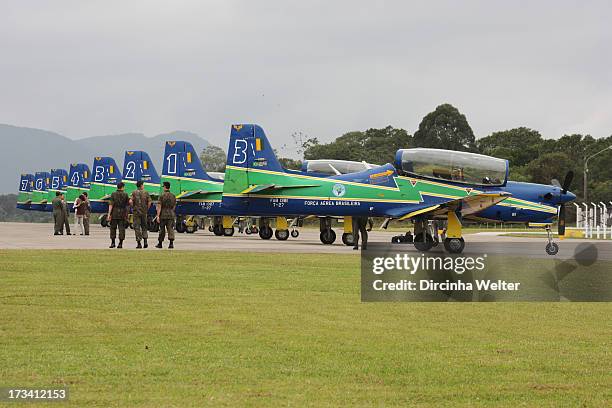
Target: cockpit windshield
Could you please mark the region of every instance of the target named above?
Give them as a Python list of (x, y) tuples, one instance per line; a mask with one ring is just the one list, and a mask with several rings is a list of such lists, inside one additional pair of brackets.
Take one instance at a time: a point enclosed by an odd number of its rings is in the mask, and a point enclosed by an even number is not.
[(473, 153), (424, 148), (398, 150), (395, 164), (398, 169), (410, 175), (438, 180), (485, 186), (500, 186), (505, 185), (506, 181), (508, 164), (507, 160), (492, 157)]
[(302, 163), (302, 171), (310, 173), (312, 172), (332, 175), (336, 175), (360, 172), (378, 166), (376, 165), (364, 162), (337, 160), (318, 159), (320, 160), (307, 160)]

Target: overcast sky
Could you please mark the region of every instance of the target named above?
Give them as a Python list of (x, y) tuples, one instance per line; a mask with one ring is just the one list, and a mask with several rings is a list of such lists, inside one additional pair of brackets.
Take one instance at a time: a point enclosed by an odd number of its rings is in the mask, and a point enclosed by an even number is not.
[(225, 148), (231, 123), (259, 123), (277, 146), (290, 140), (290, 134), (297, 130), (327, 142), (347, 131), (390, 125), (414, 132), (423, 116), (445, 101), (457, 106), (467, 117), (478, 138), (495, 131), (524, 125), (541, 131), (545, 137), (558, 137), (565, 133), (580, 132), (598, 137), (612, 135), (612, 1), (438, 1), (434, 2), (384, 1), (127, 1), (54, 1), (3, 1), (0, 16), (0, 122), (55, 131), (72, 138), (137, 131), (152, 135), (178, 129), (193, 131)]

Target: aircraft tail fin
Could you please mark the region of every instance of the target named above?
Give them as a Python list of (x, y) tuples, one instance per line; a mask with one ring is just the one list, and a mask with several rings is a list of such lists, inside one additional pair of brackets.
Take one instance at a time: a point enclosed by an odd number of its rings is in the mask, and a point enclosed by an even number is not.
[(31, 192), (33, 188), (34, 184), (34, 175), (32, 174), (21, 174), (19, 186), (19, 191), (22, 192)]
[(163, 176), (186, 178), (190, 178), (202, 180), (214, 180), (210, 176), (204, 169), (197, 153), (191, 143), (183, 141), (166, 141), (165, 148), (162, 172)]
[(50, 181), (50, 176), (49, 172), (44, 171), (42, 172), (36, 172), (35, 175), (35, 180), (33, 189), (36, 191), (47, 191)]
[(115, 161), (112, 157), (95, 157), (94, 162), (91, 179), (91, 182), (116, 185), (122, 179), (121, 173)]
[(277, 157), (263, 130), (260, 126), (252, 124), (243, 124), (241, 125), (232, 125), (228, 150), (227, 161), (227, 166), (231, 166), (253, 170), (266, 170), (270, 171), (285, 172)]
[(70, 165), (70, 168), (68, 176), (68, 182), (70, 186), (80, 188), (90, 188), (89, 181), (90, 183), (91, 172), (88, 165), (84, 163), (75, 163)]
[(52, 191), (63, 191), (68, 184), (68, 172), (64, 169), (51, 169), (50, 176), (50, 182), (49, 189)]
[(123, 179), (135, 182), (141, 180), (147, 183), (156, 184), (160, 184), (160, 178), (158, 173), (148, 154), (143, 151), (126, 151), (124, 156)]

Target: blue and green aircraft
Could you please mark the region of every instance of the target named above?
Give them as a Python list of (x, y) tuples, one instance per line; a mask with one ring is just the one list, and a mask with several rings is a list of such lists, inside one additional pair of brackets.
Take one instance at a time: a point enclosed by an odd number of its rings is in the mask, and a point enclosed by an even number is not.
[[(414, 223), (415, 245), (419, 250), (428, 250), (436, 243), (430, 221), (443, 220), (446, 224), (446, 231), (443, 238), (445, 249), (453, 254), (462, 252), (465, 245), (462, 235), (462, 220), (484, 215), (516, 222), (551, 222), (559, 213), (564, 217), (563, 204), (576, 198), (568, 189), (572, 177), (569, 173), (563, 186), (549, 186), (527, 183), (507, 183), (509, 168), (506, 160), (471, 153), (432, 149), (402, 149), (397, 152), (395, 163), (375, 167), (360, 172), (324, 177), (286, 170), (280, 164), (261, 126), (248, 125), (232, 125), (223, 190), (222, 204), (236, 213), (265, 217), (315, 215), (323, 218), (340, 217), (383, 217), (387, 219), (410, 220)], [(332, 243), (335, 239), (335, 232), (321, 221), (321, 242)], [(559, 247), (550, 241), (546, 251), (555, 254)]]
[(25, 173), (26, 174), (21, 174), (19, 186), (19, 190), (17, 200), (17, 208), (24, 210), (29, 210), (32, 199), (32, 190), (34, 186), (34, 175)]

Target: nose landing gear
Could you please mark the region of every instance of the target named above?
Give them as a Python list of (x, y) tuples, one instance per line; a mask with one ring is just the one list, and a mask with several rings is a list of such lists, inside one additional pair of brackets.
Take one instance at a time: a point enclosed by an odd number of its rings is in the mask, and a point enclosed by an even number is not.
[(548, 242), (545, 249), (547, 254), (553, 256), (557, 254), (559, 250), (559, 245), (553, 242), (552, 233), (550, 225), (547, 225), (546, 228)]

